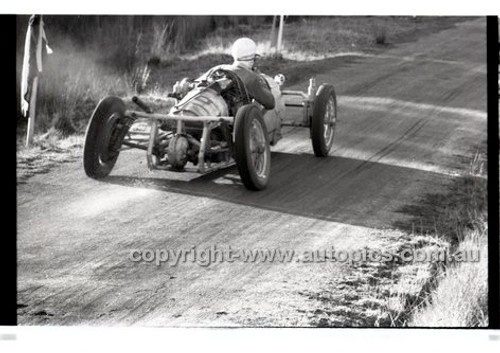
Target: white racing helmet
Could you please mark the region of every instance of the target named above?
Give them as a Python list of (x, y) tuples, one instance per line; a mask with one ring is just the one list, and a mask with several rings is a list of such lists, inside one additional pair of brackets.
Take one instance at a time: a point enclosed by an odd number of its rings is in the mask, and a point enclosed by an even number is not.
[(251, 61), (255, 59), (257, 47), (256, 43), (252, 39), (244, 37), (246, 38), (240, 38), (233, 43), (232, 50), (232, 55), (234, 60), (238, 62)]

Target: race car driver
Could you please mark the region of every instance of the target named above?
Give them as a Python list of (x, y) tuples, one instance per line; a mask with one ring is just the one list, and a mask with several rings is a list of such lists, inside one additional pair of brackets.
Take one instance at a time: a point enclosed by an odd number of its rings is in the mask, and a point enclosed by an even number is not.
[(257, 47), (254, 41), (249, 38), (240, 38), (233, 43), (232, 50), (232, 54), (234, 61), (230, 68), (234, 72), (241, 78), (250, 96), (262, 105), (267, 109), (273, 109), (275, 106), (275, 99), (268, 84), (255, 68), (255, 60), (257, 56), (256, 51)]
[[(242, 81), (246, 88), (248, 95), (262, 105), (266, 109), (270, 110), (275, 108), (275, 100), (270, 87), (266, 80), (262, 77), (260, 73), (255, 67), (255, 60), (257, 56), (256, 51), (257, 47), (254, 41), (249, 38), (240, 38), (234, 42), (232, 48), (233, 64), (229, 65), (219, 65), (211, 69), (196, 80), (197, 82), (204, 81), (213, 72), (219, 69), (229, 70), (237, 74)], [(185, 77), (181, 82), (177, 82), (173, 89), (174, 94), (179, 94), (178, 97), (184, 96), (193, 86), (191, 86), (191, 80)]]

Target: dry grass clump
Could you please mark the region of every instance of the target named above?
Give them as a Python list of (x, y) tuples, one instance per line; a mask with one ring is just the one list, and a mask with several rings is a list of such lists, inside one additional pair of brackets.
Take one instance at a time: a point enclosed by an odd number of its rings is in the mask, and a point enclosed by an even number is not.
[(448, 327), (486, 327), (488, 323), (488, 284), (487, 234), (487, 224), (484, 223), (482, 229), (476, 229), (468, 233), (460, 244), (457, 250), (462, 252), (479, 251), (480, 257), (478, 262), (466, 262), (454, 263), (447, 267), (439, 281), (439, 285), (415, 312), (409, 326)]

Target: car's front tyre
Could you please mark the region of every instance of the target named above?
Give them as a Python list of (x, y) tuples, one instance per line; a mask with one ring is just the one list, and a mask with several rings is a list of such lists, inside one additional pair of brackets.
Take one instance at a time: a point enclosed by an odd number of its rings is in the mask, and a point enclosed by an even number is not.
[(123, 138), (118, 129), (123, 128), (123, 119), (125, 112), (125, 103), (118, 97), (107, 97), (100, 101), (93, 113), (88, 125), (85, 137), (83, 156), (83, 164), (85, 172), (90, 178), (99, 179), (105, 177), (110, 173), (114, 166), (118, 157), (121, 144)]

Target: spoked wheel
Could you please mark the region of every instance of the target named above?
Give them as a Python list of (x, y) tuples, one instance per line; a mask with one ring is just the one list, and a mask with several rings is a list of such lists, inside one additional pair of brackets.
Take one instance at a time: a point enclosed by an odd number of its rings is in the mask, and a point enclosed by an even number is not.
[(263, 190), (267, 185), (270, 177), (271, 155), (269, 141), (265, 124), (260, 111), (255, 105), (250, 104), (242, 107), (237, 111), (235, 122), (235, 156), (236, 162), (242, 181), (247, 189), (252, 190)]
[(114, 166), (118, 157), (123, 138), (124, 121), (125, 105), (123, 101), (116, 97), (107, 97), (100, 101), (93, 114), (89, 122), (86, 133), (84, 145), (83, 158), (84, 170), (89, 177), (97, 179), (105, 177), (110, 173)]
[(314, 153), (318, 157), (326, 157), (328, 154), (333, 144), (337, 117), (337, 109), (336, 94), (332, 85), (325, 84), (320, 86), (315, 100), (311, 124), (311, 136)]

